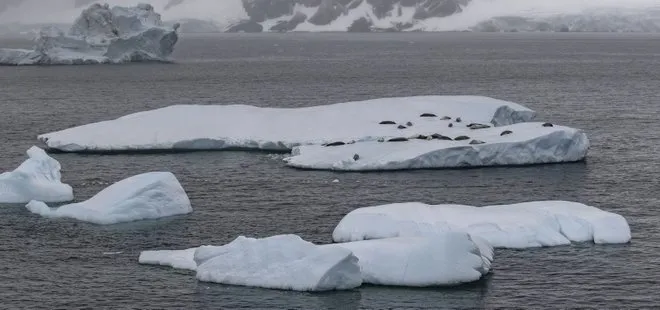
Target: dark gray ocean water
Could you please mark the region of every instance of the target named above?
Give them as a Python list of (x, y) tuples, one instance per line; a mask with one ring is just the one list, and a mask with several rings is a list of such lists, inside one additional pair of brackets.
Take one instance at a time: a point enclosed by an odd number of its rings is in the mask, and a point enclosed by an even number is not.
[[(538, 118), (586, 130), (593, 144), (586, 163), (525, 167), (371, 173), (338, 173), (293, 170), (282, 165), (282, 155), (239, 152), (204, 152), (179, 154), (109, 155), (53, 154), (62, 164), (64, 181), (73, 186), (77, 200), (87, 199), (107, 185), (137, 173), (163, 170), (174, 171), (190, 196), (195, 212), (188, 216), (102, 227), (69, 220), (44, 219), (30, 213), (21, 205), (0, 205), (0, 309), (106, 308), (163, 309), (222, 309), (252, 308), (273, 309), (508, 308), (638, 308), (659, 306), (660, 207), (660, 132), (656, 128), (660, 115), (660, 36), (624, 34), (476, 34), (467, 33), (413, 34), (287, 34), (183, 36), (175, 54), (177, 64), (150, 64), (60, 67), (0, 67), (0, 171), (12, 170), (25, 159), (24, 151), (35, 143), (38, 134), (172, 104), (246, 104), (275, 107), (298, 107), (390, 96), (445, 94), (485, 95), (520, 103), (540, 112)], [(630, 245), (604, 246), (586, 244), (519, 251), (497, 250), (492, 275), (477, 283), (457, 288), (418, 289), (366, 286), (352, 291), (314, 294), (197, 283), (193, 273), (137, 264), (141, 249), (182, 249), (203, 244), (225, 244), (240, 235), (261, 237), (292, 232), (318, 244), (330, 242), (333, 228), (345, 213), (359, 207), (395, 202), (456, 203), (478, 205), (508, 203), (547, 199), (575, 200), (624, 215), (632, 226), (633, 240)], [(22, 47), (30, 42), (0, 38), (0, 47)]]

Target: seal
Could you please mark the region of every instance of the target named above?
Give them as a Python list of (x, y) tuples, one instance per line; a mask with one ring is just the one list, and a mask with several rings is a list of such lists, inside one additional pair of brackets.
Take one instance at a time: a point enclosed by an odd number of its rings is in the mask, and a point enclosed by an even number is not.
[(553, 127), (555, 126), (551, 123), (545, 123), (541, 126), (546, 127)]
[(393, 121), (382, 121), (378, 124), (383, 125), (392, 125), (397, 124)]
[(353, 159), (354, 161), (358, 161), (360, 158), (361, 157), (357, 154), (354, 154)]
[(419, 116), (421, 117), (436, 117), (438, 116), (432, 113), (424, 113)]
[(447, 126), (451, 128), (452, 126), (453, 128), (453, 123), (451, 123)]
[(450, 141), (453, 141), (453, 139), (449, 137), (439, 134), (433, 134), (432, 137), (434, 139)]
[(471, 138), (467, 136), (459, 136), (453, 139), (456, 141), (459, 141), (468, 140)]
[(420, 134), (421, 135), (418, 135), (412, 138), (416, 139), (423, 140), (428, 140), (428, 136)]
[(463, 122), (462, 121), (461, 117), (457, 117), (459, 118), (456, 118), (456, 122), (461, 123), (459, 122)]
[(477, 123), (472, 123), (468, 125), (467, 126), (467, 127), (473, 130), (479, 129), (483, 129), (490, 128), (491, 126), (483, 124)]
[(403, 142), (408, 141), (408, 139), (403, 137), (396, 137), (398, 138), (393, 138), (388, 140), (388, 142)]
[(326, 147), (341, 146), (346, 144), (346, 143), (339, 141), (338, 142), (334, 142), (326, 144), (322, 145)]
[(468, 144), (473, 145), (483, 144), (486, 142), (479, 140), (475, 140), (477, 139), (473, 140)]
[(504, 131), (499, 135), (502, 136), (508, 135), (514, 133), (510, 130), (506, 130)]
[(448, 116), (445, 116), (440, 119), (442, 120), (451, 120), (452, 118)]
[(408, 127), (401, 125), (400, 125), (396, 128), (401, 129), (405, 129)]
[(413, 123), (409, 121), (409, 122), (406, 123), (406, 126), (410, 127), (413, 126)]

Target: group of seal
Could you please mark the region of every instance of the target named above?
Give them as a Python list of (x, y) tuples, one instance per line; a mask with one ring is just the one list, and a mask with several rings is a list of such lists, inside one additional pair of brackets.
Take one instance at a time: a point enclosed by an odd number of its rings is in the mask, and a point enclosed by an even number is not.
[[(436, 134), (426, 135), (420, 134), (409, 138), (403, 137), (396, 137), (388, 139), (379, 137), (378, 142), (404, 142), (412, 140), (410, 139), (427, 140), (461, 141), (471, 140), (470, 145), (476, 145), (487, 143), (481, 140), (472, 139), (468, 136), (463, 135), (453, 138), (441, 134), (435, 133)], [(493, 126), (477, 123), (469, 123), (466, 127), (474, 130), (490, 128)], [(339, 146), (356, 143), (353, 141), (346, 143), (341, 141), (334, 142), (323, 144), (323, 146), (328, 147)], [(437, 117), (436, 114), (427, 112), (420, 115), (421, 118), (428, 118)], [(381, 125), (397, 125), (396, 121), (386, 120), (379, 123)], [(414, 125), (409, 121), (404, 125), (398, 125), (397, 129), (405, 129)], [(513, 131), (509, 130), (505, 130), (501, 132), (500, 136), (503, 136), (513, 134)], [(543, 123), (542, 127), (553, 127), (553, 123)], [(448, 116), (443, 116), (440, 120), (452, 120), (452, 118)], [(358, 154), (354, 154), (353, 159), (357, 161), (360, 158)], [(461, 117), (458, 117), (454, 120), (458, 123), (462, 122)], [(449, 123), (449, 127), (453, 127), (453, 123)]]
[[(478, 123), (471, 123), (465, 127), (472, 129), (482, 129), (489, 128), (492, 126)], [(412, 122), (409, 121), (404, 124), (400, 124), (396, 127), (399, 129), (406, 129), (413, 126)], [(436, 114), (427, 112), (422, 114), (418, 117), (423, 118), (431, 118), (438, 117)], [(397, 123), (393, 121), (389, 120), (385, 120), (378, 123), (381, 125), (397, 125)], [(444, 116), (439, 119), (442, 120), (447, 120), (451, 121), (452, 117)], [(463, 118), (457, 117), (455, 120), (456, 123), (461, 123)], [(447, 126), (451, 128), (455, 125), (451, 122)]]
[[(431, 135), (426, 135), (420, 134), (411, 138), (399, 137), (391, 138), (386, 141), (385, 138), (379, 138), (377, 142), (406, 142), (411, 139), (428, 140), (434, 140), (432, 139), (451, 141), (461, 141), (470, 140), (470, 137), (463, 135), (457, 137), (453, 139), (449, 137), (436, 133)], [(482, 129), (489, 128), (492, 126), (476, 123), (472, 123), (466, 126), (471, 129)], [(469, 143), (469, 145), (476, 145), (485, 144), (486, 142), (476, 139), (472, 139)], [(326, 144), (323, 146), (336, 146), (345, 145), (346, 143), (340, 141)], [(499, 135), (502, 136), (513, 134), (513, 131), (509, 130), (505, 130)], [(438, 117), (434, 114), (430, 113), (425, 113), (419, 116), (422, 117)], [(359, 154), (355, 153), (353, 157), (353, 161), (358, 161), (360, 158)], [(554, 127), (554, 125), (550, 123), (543, 123), (542, 127)], [(396, 124), (394, 121), (384, 121), (379, 124)], [(408, 127), (412, 126), (412, 122), (407, 122)], [(407, 127), (399, 125), (399, 129)], [(452, 119), (446, 116), (442, 119)], [(455, 120), (460, 123), (460, 117)], [(450, 122), (450, 127), (454, 126)]]
[[(425, 140), (435, 140), (433, 139), (448, 141), (458, 141), (469, 140), (471, 137), (464, 136), (460, 136), (453, 138), (440, 134), (436, 133), (431, 135), (424, 135), (422, 134), (408, 138), (404, 137), (397, 137), (386, 140), (383, 138), (378, 139), (378, 142), (404, 142), (412, 139)], [(469, 123), (466, 127), (473, 129), (481, 129), (490, 128), (490, 125), (475, 123)], [(438, 117), (435, 113), (425, 112), (418, 117), (423, 118), (433, 118)], [(404, 126), (402, 123), (397, 126), (398, 129), (406, 129), (413, 126), (413, 122), (407, 121)], [(396, 122), (389, 120), (385, 120), (378, 123), (381, 125), (397, 125)], [(482, 144), (486, 142), (478, 140), (472, 140), (471, 144)], [(448, 116), (444, 116), (439, 119), (444, 120), (451, 121), (452, 117)], [(461, 123), (463, 118), (458, 117), (453, 120), (457, 123)], [(447, 126), (451, 128), (455, 125), (451, 122)], [(326, 146), (333, 146), (331, 143)]]
[[(486, 142), (478, 139), (473, 139), (468, 136), (463, 135), (453, 138), (441, 134), (436, 133), (429, 135), (420, 134), (409, 138), (403, 137), (396, 137), (388, 139), (379, 137), (378, 142), (406, 142), (412, 139), (425, 140), (463, 141), (470, 140), (469, 145), (475, 145), (486, 144)], [(472, 130), (491, 128), (492, 126), (478, 123), (469, 123), (466, 127)], [(325, 144), (322, 146), (329, 147), (339, 146), (356, 143), (354, 140), (347, 143), (341, 141), (334, 142)], [(404, 125), (398, 125), (397, 129), (405, 129), (414, 125), (409, 121)], [(419, 116), (423, 118), (437, 117), (437, 115), (432, 113), (424, 113)], [(381, 125), (396, 125), (397, 123), (393, 121), (386, 120), (379, 123)], [(513, 131), (509, 130), (504, 130), (499, 134), (502, 136), (513, 134)], [(361, 157), (357, 153), (352, 156), (353, 161), (358, 161)], [(550, 123), (543, 123), (542, 127), (554, 127), (554, 125)], [(444, 116), (440, 120), (451, 120), (452, 118), (448, 116)], [(458, 123), (462, 122), (462, 118), (458, 117), (454, 120)], [(453, 127), (453, 123), (449, 123), (448, 127)]]

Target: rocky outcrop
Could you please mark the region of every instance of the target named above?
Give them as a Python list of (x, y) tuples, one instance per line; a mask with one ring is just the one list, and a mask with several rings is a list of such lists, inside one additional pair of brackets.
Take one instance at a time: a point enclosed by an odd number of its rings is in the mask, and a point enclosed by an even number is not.
[(427, 0), (422, 3), (418, 3), (416, 11), (414, 17), (416, 19), (425, 19), (433, 17), (444, 17), (449, 16), (462, 11), (462, 7), (466, 6), (470, 0)]
[(371, 23), (367, 18), (363, 17), (353, 22), (353, 24), (348, 28), (348, 32), (371, 32), (372, 28), (372, 24)]
[(289, 15), (293, 13), (294, 4), (299, 0), (243, 0), (243, 6), (251, 21), (258, 23), (263, 22), (268, 19), (271, 19)]
[(345, 6), (338, 0), (322, 0), (321, 4), (318, 6), (318, 10), (314, 15), (310, 17), (308, 21), (312, 24), (317, 25), (325, 25), (329, 24), (343, 14), (347, 14), (348, 12)]
[(307, 17), (304, 13), (298, 12), (288, 21), (283, 21), (279, 22), (274, 26), (270, 28), (270, 31), (279, 32), (285, 32), (293, 30), (300, 24), (306, 21)]

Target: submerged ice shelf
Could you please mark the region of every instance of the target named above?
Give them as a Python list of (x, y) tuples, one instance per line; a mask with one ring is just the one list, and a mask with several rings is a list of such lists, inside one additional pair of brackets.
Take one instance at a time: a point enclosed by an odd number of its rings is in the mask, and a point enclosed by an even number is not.
[[(235, 284), (271, 288), (283, 288), (297, 290), (320, 290), (348, 288), (362, 282), (371, 284), (420, 287), (429, 286), (447, 286), (476, 281), (489, 272), (493, 257), (493, 248), (482, 239), (471, 237), (464, 233), (450, 232), (429, 237), (394, 238), (324, 245), (315, 245), (303, 241), (298, 236), (288, 235), (259, 239), (240, 237), (231, 243), (222, 247), (208, 246), (179, 250), (143, 251), (138, 258), (141, 264), (161, 265), (197, 271), (197, 279), (227, 284)], [(317, 264), (315, 256), (317, 252), (326, 254), (341, 253), (338, 260), (332, 261), (341, 263), (342, 268), (338, 268), (336, 264)], [(321, 281), (316, 275), (325, 275), (342, 281), (330, 281), (331, 285), (320, 286)], [(356, 261), (348, 265), (344, 258), (350, 254)], [(310, 273), (307, 277), (300, 277), (299, 271), (306, 271)], [(343, 272), (343, 278), (329, 273)], [(285, 269), (275, 272), (271, 272), (275, 267)]]
[(193, 211), (187, 195), (175, 176), (169, 172), (152, 172), (138, 175), (125, 179), (111, 185), (86, 201), (65, 205), (58, 208), (51, 209), (43, 202), (35, 200), (29, 202), (26, 207), (31, 212), (50, 218), (72, 218), (92, 223), (104, 225), (150, 219), (156, 219), (175, 215), (186, 214)]
[[(198, 150), (255, 149), (277, 151), (289, 151), (294, 147), (300, 145), (329, 143), (337, 141), (375, 141), (381, 137), (397, 137), (404, 133), (408, 135), (432, 132), (446, 128), (452, 121), (439, 119), (444, 116), (461, 119), (464, 124), (481, 123), (500, 126), (529, 121), (534, 118), (535, 112), (515, 103), (480, 96), (421, 96), (415, 97), (387, 98), (302, 108), (264, 108), (242, 105), (180, 105), (132, 114), (113, 120), (90, 124), (40, 135), (39, 139), (50, 148), (68, 152), (121, 152), (147, 150)], [(381, 121), (392, 121), (407, 128), (403, 130), (396, 125), (381, 125)], [(434, 120), (420, 116), (425, 113), (438, 115)], [(182, 122), (183, 119), (195, 121)], [(406, 126), (410, 122), (413, 126)]]
[(73, 200), (74, 197), (72, 187), (61, 182), (61, 166), (59, 162), (46, 154), (43, 149), (33, 146), (26, 152), (29, 158), (13, 171), (0, 174), (0, 203), (26, 203), (34, 199), (49, 202), (61, 202)]
[(139, 4), (134, 7), (115, 7), (111, 8), (107, 5), (94, 4), (83, 11), (67, 33), (53, 27), (42, 29), (36, 39), (36, 44), (33, 50), (15, 49), (0, 49), (0, 65), (57, 65), (118, 63), (142, 61), (167, 61), (178, 40), (177, 32), (178, 24), (173, 27), (165, 27), (161, 21), (160, 15), (156, 13), (150, 4)]
[(574, 202), (560, 201), (538, 201), (508, 205), (502, 205), (479, 207), (460, 205), (428, 205), (420, 203), (401, 203), (356, 209), (345, 216), (333, 231), (333, 241), (342, 242), (409, 236), (428, 236), (449, 231), (457, 231), (466, 232), (473, 236), (481, 237), (497, 248), (523, 248), (566, 245), (572, 242), (583, 242), (590, 241), (599, 244), (609, 244), (628, 243), (631, 238), (630, 228), (625, 218), (620, 215), (604, 211), (597, 208)]

